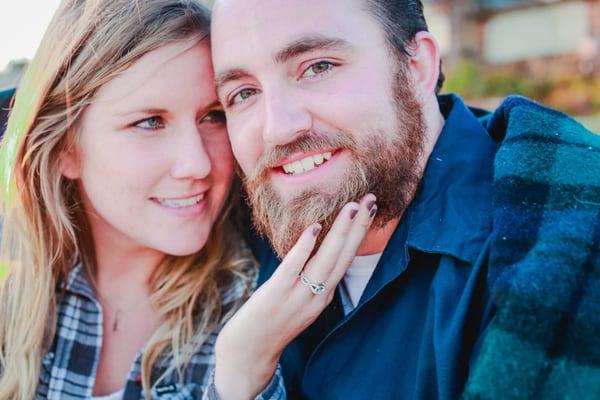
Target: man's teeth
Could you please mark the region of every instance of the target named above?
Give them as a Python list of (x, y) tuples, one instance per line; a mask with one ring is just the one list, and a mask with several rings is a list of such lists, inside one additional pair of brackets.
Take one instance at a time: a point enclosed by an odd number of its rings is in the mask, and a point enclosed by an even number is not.
[(304, 159), (287, 164), (283, 165), (283, 169), (285, 173), (294, 175), (309, 171), (319, 166), (333, 157), (331, 152), (326, 152), (324, 153), (318, 154), (304, 158)]
[(157, 201), (163, 205), (173, 208), (177, 208), (188, 207), (196, 204), (203, 200), (204, 196), (204, 193), (195, 196), (183, 199), (164, 199), (158, 198)]

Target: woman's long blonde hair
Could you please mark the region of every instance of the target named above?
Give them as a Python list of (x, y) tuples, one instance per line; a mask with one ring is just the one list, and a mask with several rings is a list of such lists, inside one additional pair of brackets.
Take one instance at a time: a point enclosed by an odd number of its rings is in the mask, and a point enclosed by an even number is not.
[[(99, 88), (120, 74), (145, 54), (171, 42), (197, 37), (199, 41), (209, 34), (209, 13), (195, 0), (63, 0), (44, 37), (39, 49), (21, 83), (0, 152), (2, 188), (5, 192), (1, 258), (8, 271), (0, 283), (0, 399), (29, 400), (35, 396), (42, 356), (50, 347), (56, 328), (57, 289), (64, 285), (69, 272), (80, 261), (89, 273), (94, 274), (95, 256), (77, 185), (64, 178), (59, 171), (59, 155), (75, 144), (78, 121)], [(241, 278), (249, 289), (252, 261), (240, 246), (230, 246), (241, 241), (228, 214), (236, 194), (232, 189), (226, 209), (214, 227), (206, 246), (196, 255), (185, 257), (167, 256), (151, 282), (152, 301), (164, 321), (147, 343), (142, 360), (142, 382), (145, 393), (161, 379), (151, 381), (153, 365), (166, 357), (171, 360), (170, 367), (161, 377), (175, 371), (181, 371), (210, 332), (232, 313), (222, 307), (221, 288), (227, 283)]]

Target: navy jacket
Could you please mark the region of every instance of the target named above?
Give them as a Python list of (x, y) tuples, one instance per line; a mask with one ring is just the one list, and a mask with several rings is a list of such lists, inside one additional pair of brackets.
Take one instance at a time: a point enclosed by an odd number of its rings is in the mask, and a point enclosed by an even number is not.
[[(492, 177), (494, 157), (498, 146), (478, 120), (481, 111), (468, 109), (457, 96), (440, 96), (440, 108), (446, 119), (446, 124), (428, 162), (421, 187), (388, 244), (356, 308), (344, 318), (338, 295), (313, 325), (292, 342), (284, 352), (281, 361), (288, 397), (292, 399), (452, 399), (459, 398), (478, 352), (481, 339), (494, 312), (486, 284), (491, 228)], [(270, 276), (279, 263), (265, 242), (254, 242), (253, 246), (261, 264), (260, 284)]]

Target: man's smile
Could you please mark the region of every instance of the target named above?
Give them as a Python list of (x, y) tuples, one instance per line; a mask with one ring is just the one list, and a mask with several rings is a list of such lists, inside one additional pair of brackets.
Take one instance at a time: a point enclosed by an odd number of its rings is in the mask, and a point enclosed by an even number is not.
[(349, 156), (348, 152), (342, 149), (313, 154), (307, 156), (305, 152), (302, 158), (271, 168), (271, 178), (275, 188), (282, 193), (292, 188), (300, 189), (315, 188), (318, 186), (325, 192), (335, 186), (335, 182), (339, 181), (349, 166), (348, 160), (343, 160)]
[(287, 163), (281, 166), (285, 173), (289, 175), (296, 175), (304, 173), (309, 171), (320, 166), (331, 159), (333, 153), (328, 151), (328, 152), (321, 153), (305, 157), (300, 160)]

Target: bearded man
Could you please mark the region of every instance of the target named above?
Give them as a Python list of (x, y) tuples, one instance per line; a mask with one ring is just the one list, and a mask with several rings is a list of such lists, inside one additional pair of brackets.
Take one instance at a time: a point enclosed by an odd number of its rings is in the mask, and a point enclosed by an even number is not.
[[(231, 143), (242, 174), (255, 225), (269, 240), (280, 259), (289, 253), (305, 229), (318, 221), (326, 234), (345, 205), (373, 192), (378, 212), (328, 306), (304, 332), (286, 336), (285, 350), (277, 348), (281, 340), (273, 340), (273, 353), (265, 356), (280, 361), (288, 398), (335, 399), (459, 398), (470, 375), (466, 396), (542, 396), (562, 381), (576, 382), (572, 393), (597, 393), (598, 353), (581, 363), (592, 368), (583, 380), (564, 379), (556, 366), (563, 362), (561, 350), (568, 321), (589, 321), (593, 307), (578, 314), (571, 309), (579, 300), (597, 306), (598, 302), (573, 297), (584, 280), (600, 267), (564, 254), (598, 254), (598, 190), (574, 190), (575, 185), (598, 187), (598, 139), (566, 117), (520, 98), (509, 99), (494, 115), (467, 107), (457, 95), (438, 95), (443, 82), (437, 40), (428, 32), (420, 0), (218, 0), (215, 7), (212, 35), (217, 92), (226, 112)], [(546, 235), (544, 208), (553, 199), (554, 179), (548, 172), (560, 160), (592, 160), (589, 170), (570, 177), (574, 185), (566, 191), (581, 193), (578, 221), (583, 230), (564, 233), (570, 213)], [(251, 339), (255, 332), (248, 332), (248, 346), (235, 346), (239, 354), (217, 355), (217, 388), (224, 398), (235, 397), (233, 374), (219, 373), (219, 359), (252, 360), (241, 352), (267, 348)], [(264, 371), (262, 364), (239, 369), (246, 380), (239, 393), (258, 393), (274, 373), (273, 363)], [(280, 262), (267, 245), (254, 245), (261, 267), (260, 284), (270, 278)], [(568, 152), (555, 157), (557, 143), (544, 137), (568, 131), (576, 134), (567, 139), (588, 151), (577, 156)], [(318, 297), (326, 277), (303, 275), (297, 279)], [(595, 337), (600, 319), (596, 314), (575, 342)], [(549, 278), (578, 283), (549, 292)], [(573, 249), (560, 248), (568, 237), (581, 239)], [(573, 211), (574, 196), (563, 197), (562, 207)], [(520, 156), (523, 147), (532, 152), (529, 161)], [(541, 339), (540, 322), (552, 339)], [(510, 269), (524, 260), (531, 263), (519, 269)], [(540, 262), (539, 243), (547, 251)], [(539, 269), (551, 261), (557, 269)], [(547, 293), (556, 301), (545, 302)]]

